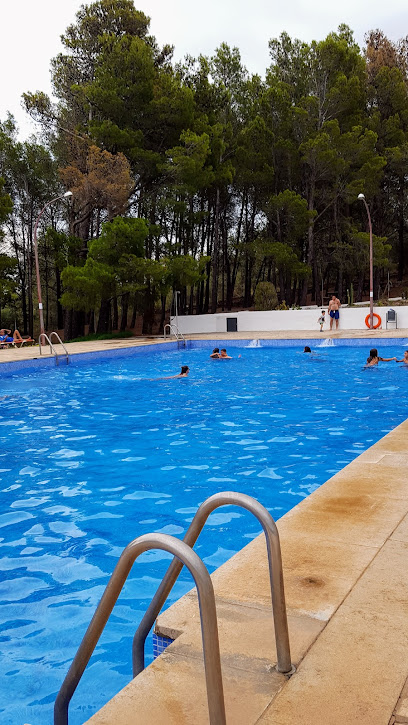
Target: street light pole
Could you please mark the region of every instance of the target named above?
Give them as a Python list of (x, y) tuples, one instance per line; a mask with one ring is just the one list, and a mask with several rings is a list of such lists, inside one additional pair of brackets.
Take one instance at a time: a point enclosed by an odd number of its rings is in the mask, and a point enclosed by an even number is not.
[(370, 259), (369, 263), (370, 267), (370, 329), (373, 329), (373, 246), (372, 225), (370, 212), (364, 194), (358, 194), (358, 199), (364, 202), (366, 209), (368, 217), (369, 229), (369, 251)]
[(41, 340), (45, 332), (43, 314), (43, 308), (41, 286), (39, 265), (37, 237), (37, 231), (39, 222), (43, 214), (48, 207), (57, 201), (72, 196), (72, 192), (69, 191), (47, 202), (40, 212), (36, 220), (33, 233), (36, 276), (38, 300), (38, 304), (40, 325), (40, 347), (41, 345)]

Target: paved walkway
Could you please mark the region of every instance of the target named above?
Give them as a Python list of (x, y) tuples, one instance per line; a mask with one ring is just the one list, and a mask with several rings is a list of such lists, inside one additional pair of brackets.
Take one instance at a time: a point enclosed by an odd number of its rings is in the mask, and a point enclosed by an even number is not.
[[(186, 339), (196, 340), (203, 339), (213, 340), (218, 339), (226, 340), (253, 339), (310, 339), (373, 338), (408, 338), (408, 329), (398, 329), (396, 330), (354, 330), (319, 333), (315, 331), (305, 330), (286, 332), (279, 331), (273, 332), (264, 332), (260, 331), (236, 333), (209, 333), (190, 335), (185, 335)], [(66, 343), (66, 347), (70, 355), (116, 349), (125, 349), (144, 345), (163, 344), (165, 339), (161, 336), (123, 338), (117, 339), (71, 343)], [(39, 359), (50, 356), (48, 345), (42, 348), (42, 354), (40, 356), (39, 345), (29, 347), (0, 349), (0, 363), (18, 361), (30, 359)], [(56, 345), (57, 352), (63, 354), (63, 349), (60, 345)], [(168, 337), (168, 342), (174, 341), (174, 337), (171, 341)]]

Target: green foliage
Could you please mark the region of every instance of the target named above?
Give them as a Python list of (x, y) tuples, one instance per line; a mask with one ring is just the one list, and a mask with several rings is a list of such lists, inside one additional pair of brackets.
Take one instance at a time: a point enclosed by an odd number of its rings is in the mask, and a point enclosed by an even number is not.
[(82, 342), (103, 340), (114, 339), (127, 339), (133, 336), (133, 331), (128, 330), (112, 333), (93, 333), (79, 337), (71, 339), (70, 342)]
[(32, 225), (44, 202), (62, 193), (60, 183), (75, 192), (70, 210), (54, 207), (42, 219), (39, 235), (40, 267), (47, 280), (49, 298), (61, 297), (64, 307), (98, 314), (100, 305), (119, 313), (131, 305), (154, 325), (156, 302), (161, 298), (163, 320), (166, 295), (171, 288), (180, 290), (181, 312), (216, 310), (221, 294), (228, 310), (238, 298), (245, 307), (261, 296), (263, 284), (273, 284), (284, 308), (320, 299), (322, 280), (327, 291), (338, 285), (340, 296), (359, 299), (367, 291), (368, 241), (365, 211), (355, 200), (364, 192), (373, 218), (375, 282), (384, 286), (384, 274), (397, 268), (401, 281), (408, 268), (407, 194), (408, 132), (408, 88), (406, 80), (406, 43), (394, 44), (379, 31), (369, 33), (364, 54), (346, 24), (319, 41), (303, 42), (285, 33), (269, 42), (270, 64), (264, 78), (247, 73), (238, 49), (222, 42), (211, 57), (186, 58), (183, 63), (172, 65), (170, 46), (160, 48), (149, 32), (149, 18), (135, 9), (132, 0), (99, 0), (81, 8), (63, 36), (63, 51), (52, 63), (53, 101), (42, 92), (25, 94), (26, 107), (41, 124), (43, 145), (34, 140), (19, 145), (12, 119), (0, 124), (0, 220), (18, 264), (14, 274), (24, 295), (32, 297)]
[(13, 203), (11, 198), (9, 194), (4, 193), (4, 186), (5, 182), (4, 179), (0, 178), (0, 225), (2, 225), (6, 220), (11, 213), (13, 207)]
[(271, 282), (264, 281), (266, 282), (259, 282), (256, 288), (255, 293), (255, 310), (273, 310), (278, 308), (278, 299), (275, 287)]
[(17, 260), (1, 252), (0, 257), (0, 308), (4, 308), (8, 305), (15, 307), (18, 300), (18, 293), (17, 295), (18, 286), (16, 277), (17, 265)]

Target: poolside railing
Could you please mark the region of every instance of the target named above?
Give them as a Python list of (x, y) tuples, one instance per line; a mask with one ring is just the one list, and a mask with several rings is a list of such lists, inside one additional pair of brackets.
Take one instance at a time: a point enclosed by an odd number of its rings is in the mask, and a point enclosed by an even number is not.
[[(235, 505), (250, 511), (259, 521), (265, 534), (267, 550), (277, 657), (276, 669), (280, 672), (289, 675), (295, 671), (294, 667), (291, 662), (290, 648), (284, 588), (282, 561), (279, 536), (275, 521), (265, 507), (252, 497), (245, 494), (233, 492), (223, 492), (215, 494), (204, 501), (197, 511), (185, 535), (183, 540), (189, 547), (193, 547), (209, 516), (216, 508), (227, 505)], [(152, 627), (179, 575), (183, 565), (177, 559), (173, 559), (156, 592), (134, 636), (132, 656), (134, 677), (144, 669), (144, 652), (146, 639)]]
[(57, 696), (54, 708), (54, 725), (68, 725), (68, 707), (74, 693), (134, 563), (138, 556), (144, 552), (155, 548), (170, 552), (188, 568), (194, 579), (197, 590), (200, 612), (208, 707), (210, 725), (226, 725), (226, 721), (215, 600), (213, 586), (209, 573), (199, 556), (185, 543), (169, 535), (156, 533), (143, 535), (131, 542), (122, 553), (105, 590)]
[(182, 341), (185, 348), (186, 344), (186, 341), (184, 336), (180, 331), (176, 325), (172, 323), (169, 323), (164, 326), (163, 330), (164, 336), (164, 340), (166, 340), (168, 333), (169, 335), (173, 334), (178, 342)]

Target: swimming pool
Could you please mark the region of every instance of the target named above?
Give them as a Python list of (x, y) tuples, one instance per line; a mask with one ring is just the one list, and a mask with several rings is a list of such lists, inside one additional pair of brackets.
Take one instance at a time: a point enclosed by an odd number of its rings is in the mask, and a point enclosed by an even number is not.
[[(201, 501), (214, 492), (233, 489), (254, 495), (278, 518), (405, 418), (408, 399), (408, 367), (390, 363), (366, 370), (362, 367), (373, 340), (355, 347), (338, 346), (318, 349), (318, 356), (300, 353), (300, 343), (275, 347), (230, 349), (232, 361), (209, 361), (210, 342), (192, 349), (161, 352), (156, 348), (115, 353), (108, 361), (101, 358), (75, 360), (71, 366), (23, 370), (2, 379), (1, 441), (0, 584), (1, 689), (0, 721), (6, 725), (47, 725), (52, 722), (53, 701), (122, 549), (134, 537), (152, 530), (182, 536)], [(131, 679), (131, 640), (135, 629), (169, 562), (166, 553), (151, 551), (139, 558), (70, 706), (70, 724), (79, 725)], [(238, 509), (222, 509), (212, 515), (195, 548), (212, 571), (260, 531), (254, 518)], [(190, 377), (182, 380), (145, 381), (156, 376), (175, 374), (184, 362), (191, 367)], [(403, 357), (401, 341), (377, 342), (383, 355)], [(189, 574), (183, 573), (171, 596), (177, 598), (192, 586)]]

